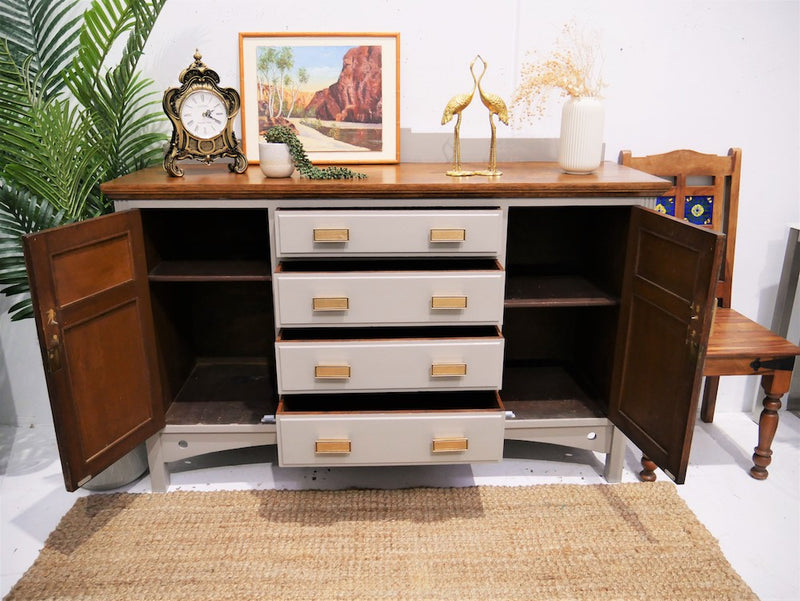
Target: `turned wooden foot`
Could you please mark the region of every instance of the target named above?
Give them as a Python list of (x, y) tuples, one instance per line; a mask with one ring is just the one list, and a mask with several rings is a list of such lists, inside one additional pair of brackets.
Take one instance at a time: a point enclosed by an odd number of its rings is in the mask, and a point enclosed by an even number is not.
[(651, 460), (647, 456), (642, 456), (641, 463), (643, 470), (639, 473), (639, 477), (641, 481), (648, 482), (652, 482), (656, 481), (657, 477), (655, 471), (657, 469), (657, 465)]
[[(750, 473), (753, 478), (760, 480), (766, 480), (769, 474), (767, 468), (771, 462), (773, 453), (771, 446), (777, 429), (779, 418), (778, 410), (782, 407), (780, 398), (788, 387), (788, 380), (784, 372), (777, 372), (773, 375), (769, 375), (762, 378), (762, 386), (765, 390), (766, 396), (763, 401), (763, 409), (760, 415), (758, 443), (754, 450), (753, 459), (754, 466), (750, 469)], [(788, 372), (789, 379), (792, 372)]]

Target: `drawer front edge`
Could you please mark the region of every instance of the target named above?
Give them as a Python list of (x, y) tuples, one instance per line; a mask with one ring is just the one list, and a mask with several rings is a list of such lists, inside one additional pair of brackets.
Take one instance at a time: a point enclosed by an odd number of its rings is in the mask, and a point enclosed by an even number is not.
[[(278, 415), (277, 422), (279, 465), (284, 466), (334, 466), (401, 465), (498, 461), (502, 459), (504, 432), (504, 413), (496, 411), (454, 412), (439, 414), (382, 414)], [(320, 441), (332, 448), (344, 448), (349, 441), (349, 452), (317, 453)], [(453, 446), (457, 447), (466, 438), (466, 450), (447, 451)], [(444, 451), (434, 452), (435, 445)]]

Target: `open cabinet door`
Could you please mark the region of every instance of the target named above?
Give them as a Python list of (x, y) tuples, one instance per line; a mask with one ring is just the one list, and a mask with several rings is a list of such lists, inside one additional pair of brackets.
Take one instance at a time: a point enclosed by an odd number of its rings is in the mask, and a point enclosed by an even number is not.
[(156, 353), (140, 213), (136, 210), (101, 217), (29, 235), (23, 239), (37, 326), (66, 489), (74, 490), (163, 428), (165, 422), (164, 403)]
[(702, 376), (702, 367), (712, 320), (715, 285), (722, 255), (723, 235), (635, 206), (632, 213), (612, 382), (609, 417), (644, 453), (678, 483), (683, 483), (685, 478)]

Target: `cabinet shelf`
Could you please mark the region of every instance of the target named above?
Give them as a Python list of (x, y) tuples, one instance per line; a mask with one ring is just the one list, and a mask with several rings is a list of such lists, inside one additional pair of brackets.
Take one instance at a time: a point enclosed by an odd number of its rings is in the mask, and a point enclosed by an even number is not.
[(595, 398), (584, 389), (563, 365), (544, 365), (531, 362), (512, 362), (504, 365), (502, 398), (505, 408), (514, 413), (516, 419), (560, 419), (583, 418), (602, 418), (605, 414), (599, 406)]
[(249, 260), (233, 261), (222, 261), (204, 260), (200, 261), (182, 260), (160, 261), (150, 272), (148, 278), (152, 282), (204, 282), (261, 281), (267, 282), (271, 280), (270, 269), (268, 261)]
[(169, 425), (208, 424), (258, 424), (264, 415), (276, 413), (277, 400), (274, 387), (271, 362), (264, 358), (202, 358), (197, 361), (186, 381), (167, 412), (166, 419)]
[(619, 299), (607, 293), (588, 280), (580, 276), (566, 275), (526, 275), (508, 275), (506, 285), (506, 297), (503, 305), (507, 308), (535, 308), (542, 307), (547, 308), (570, 307), (606, 306), (615, 306), (619, 304)]

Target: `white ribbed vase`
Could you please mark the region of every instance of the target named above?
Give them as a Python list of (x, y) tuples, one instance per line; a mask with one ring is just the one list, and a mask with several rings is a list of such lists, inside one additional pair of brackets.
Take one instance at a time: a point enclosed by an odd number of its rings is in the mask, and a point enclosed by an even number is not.
[(602, 162), (603, 153), (604, 105), (601, 99), (593, 97), (570, 97), (563, 106), (558, 161), (560, 167), (567, 173), (587, 174), (597, 169)]

